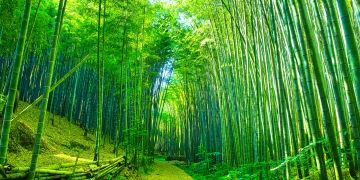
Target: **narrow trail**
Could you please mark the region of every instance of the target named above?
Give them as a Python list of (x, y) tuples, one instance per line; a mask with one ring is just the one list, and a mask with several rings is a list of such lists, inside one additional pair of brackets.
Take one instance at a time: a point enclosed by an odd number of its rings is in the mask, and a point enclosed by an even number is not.
[(155, 160), (153, 165), (152, 168), (153, 170), (146, 175), (143, 175), (141, 179), (146, 180), (192, 180), (193, 178), (183, 170), (178, 167), (175, 166), (172, 162), (161, 160)]

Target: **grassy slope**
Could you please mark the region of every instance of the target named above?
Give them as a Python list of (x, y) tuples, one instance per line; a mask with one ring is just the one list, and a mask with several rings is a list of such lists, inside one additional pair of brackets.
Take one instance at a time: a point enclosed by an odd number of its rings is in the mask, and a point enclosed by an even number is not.
[[(93, 159), (95, 139), (95, 135), (90, 133), (85, 138), (83, 135), (85, 131), (78, 126), (69, 122), (66, 118), (55, 115), (54, 126), (52, 126), (50, 121), (47, 120), (44, 133), (42, 140), (42, 151), (39, 157), (38, 166), (42, 167), (58, 163), (74, 162), (79, 150), (79, 155), (80, 161), (88, 161)], [(32, 146), (34, 133), (36, 129), (39, 112), (38, 108), (32, 108), (25, 113), (18, 119), (12, 123), (12, 130), (9, 144), (8, 164), (15, 166), (23, 166), (21, 167), (29, 166), (31, 160)], [(106, 143), (100, 150), (100, 159), (105, 160), (116, 158), (112, 151), (112, 145)], [(28, 104), (20, 101), (18, 112), (25, 108)], [(49, 112), (48, 117), (52, 116)]]

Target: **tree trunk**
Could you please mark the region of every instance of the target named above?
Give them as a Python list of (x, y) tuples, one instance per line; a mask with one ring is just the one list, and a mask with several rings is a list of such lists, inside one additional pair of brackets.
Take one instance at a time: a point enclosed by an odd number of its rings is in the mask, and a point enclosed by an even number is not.
[(55, 64), (57, 57), (57, 48), (60, 34), (61, 26), (63, 19), (64, 12), (66, 5), (67, 0), (60, 0), (59, 2), (54, 34), (53, 37), (52, 48), (51, 48), (49, 64), (49, 70), (48, 70), (46, 82), (44, 86), (43, 93), (43, 97), (40, 109), (40, 113), (36, 132), (35, 139), (30, 167), (29, 179), (34, 179), (35, 177), (35, 172), (37, 164), (38, 157), (40, 152), (40, 147), (42, 134), (44, 129), (46, 115), (47, 113), (47, 108), (49, 96), (51, 90), (51, 86), (54, 72)]
[(8, 145), (9, 141), (9, 137), (11, 125), (11, 120), (17, 92), (19, 80), (20, 72), (22, 68), (24, 52), (26, 40), (26, 36), (28, 29), (30, 14), (31, 10), (32, 0), (26, 0), (24, 12), (20, 31), (19, 38), (16, 49), (16, 55), (12, 73), (11, 72), (10, 90), (8, 96), (4, 114), (2, 129), (1, 133), (0, 148), (0, 164), (5, 164), (6, 162)]

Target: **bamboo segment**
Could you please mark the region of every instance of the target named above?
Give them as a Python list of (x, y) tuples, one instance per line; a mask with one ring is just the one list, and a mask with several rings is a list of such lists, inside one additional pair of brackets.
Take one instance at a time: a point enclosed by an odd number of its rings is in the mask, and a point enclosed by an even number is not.
[[(115, 176), (121, 172), (125, 168), (124, 163), (124, 158), (118, 158), (104, 161), (99, 161), (100, 165), (97, 165), (98, 161), (90, 162), (81, 162), (76, 164), (72, 163), (67, 163), (58, 165), (54, 165), (43, 168), (37, 168), (35, 174), (35, 178), (42, 179), (55, 179), (68, 178), (75, 179), (102, 178), (107, 175), (111, 174)], [(29, 176), (30, 168), (28, 167), (15, 167), (5, 166), (4, 169), (7, 177), (0, 177), (0, 179), (15, 179), (24, 178)], [(95, 165), (95, 168), (91, 168), (90, 164), (91, 165)]]
[(25, 5), (24, 14), (22, 19), (21, 28), (19, 39), (16, 50), (16, 56), (14, 65), (13, 70), (11, 75), (10, 90), (5, 108), (3, 123), (1, 132), (0, 147), (0, 164), (3, 165), (6, 161), (9, 139), (11, 124), (11, 117), (13, 113), (13, 108), (15, 101), (16, 96), (16, 92), (18, 88), (20, 73), (23, 64), (25, 44), (26, 42), (29, 23), (32, 4), (32, 0), (26, 0)]

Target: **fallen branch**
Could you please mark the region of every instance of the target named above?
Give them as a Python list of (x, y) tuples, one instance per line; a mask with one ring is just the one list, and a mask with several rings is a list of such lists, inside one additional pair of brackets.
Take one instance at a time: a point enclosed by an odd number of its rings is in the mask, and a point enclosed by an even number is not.
[(77, 173), (73, 174), (71, 177), (71, 175), (57, 174), (40, 174), (36, 177), (39, 177), (41, 179), (62, 179), (70, 177), (74, 178), (77, 177), (86, 177), (92, 175), (89, 173)]
[(24, 179), (27, 175), (27, 173), (10, 173), (12, 174), (8, 174), (7, 173), (6, 178), (3, 177), (1, 178), (0, 179)]
[[(100, 161), (99, 166), (96, 161), (90, 162), (76, 163), (78, 162), (72, 163), (68, 163), (49, 166), (45, 168), (36, 168), (36, 176), (40, 179), (87, 179), (89, 178), (100, 179), (104, 178), (108, 174), (112, 175), (117, 174), (125, 167), (124, 165), (125, 161), (123, 157), (119, 158), (113, 159), (112, 160)], [(0, 179), (22, 179), (27, 177), (30, 167), (20, 167), (4, 166), (3, 169), (5, 173), (6, 177), (5, 176)], [(83, 168), (75, 168), (81, 166)], [(83, 167), (88, 165), (88, 167)]]
[(114, 169), (120, 165), (123, 165), (124, 161), (119, 160), (117, 161), (112, 164), (111, 164), (102, 170), (98, 172), (95, 176), (95, 179), (99, 179), (107, 174), (110, 174), (108, 173), (113, 172)]

